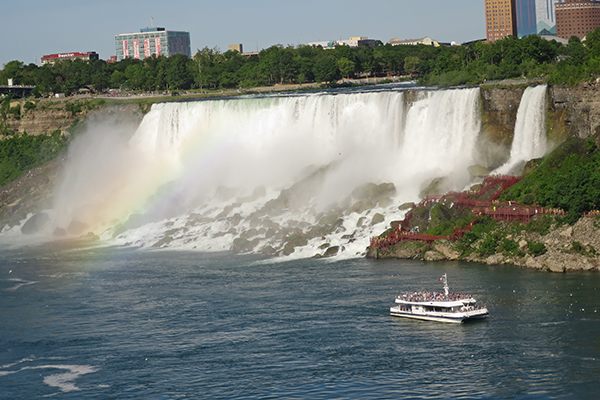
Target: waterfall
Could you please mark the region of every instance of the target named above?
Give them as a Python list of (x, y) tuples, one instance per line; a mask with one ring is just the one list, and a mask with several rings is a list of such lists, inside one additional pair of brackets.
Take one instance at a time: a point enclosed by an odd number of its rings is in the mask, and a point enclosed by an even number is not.
[[(406, 128), (404, 134), (404, 144), (400, 153), (403, 164), (410, 168), (412, 174), (425, 178), (443, 177), (465, 171), (474, 163), (474, 156), (475, 144), (481, 129), (478, 104), (479, 100), (479, 89), (464, 89), (462, 90), (450, 90), (431, 92), (426, 98), (415, 103), (408, 111)], [(465, 174), (461, 174), (461, 178), (468, 178)]]
[(496, 174), (508, 174), (516, 172), (520, 173), (525, 162), (537, 158), (544, 156), (548, 150), (545, 123), (547, 85), (539, 85), (534, 87), (528, 87), (524, 92), (518, 109), (513, 141), (511, 148), (509, 160), (504, 164), (493, 172)]
[[(478, 88), (433, 91), (410, 91), (410, 96), (403, 90), (303, 94), (205, 101), (176, 102), (155, 104), (134, 133), (128, 136), (117, 128), (103, 125), (92, 128), (73, 143), (62, 180), (54, 195), (53, 228), (68, 230), (74, 222), (112, 244), (164, 247), (207, 251), (228, 250), (238, 245), (249, 251), (286, 254), (285, 242), (289, 236), (305, 237), (292, 253), (299, 257), (313, 256), (327, 245), (348, 256), (360, 256), (368, 244), (368, 237), (381, 233), (391, 221), (403, 218), (398, 204), (419, 199), (420, 190), (435, 178), (445, 178), (449, 190), (461, 189), (470, 180), (466, 168), (474, 163), (476, 142), (481, 129)], [(396, 190), (389, 201), (381, 197), (372, 203), (357, 197), (355, 189), (369, 183), (391, 183)]]

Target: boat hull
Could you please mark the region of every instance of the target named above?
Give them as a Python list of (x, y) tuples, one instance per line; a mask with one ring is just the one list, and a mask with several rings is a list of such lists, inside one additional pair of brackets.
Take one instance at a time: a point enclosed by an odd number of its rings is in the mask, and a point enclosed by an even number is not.
[(393, 307), (390, 310), (390, 315), (396, 317), (440, 322), (453, 323), (463, 323), (470, 320), (486, 318), (488, 314), (487, 310), (481, 310), (466, 312), (455, 312), (451, 313), (435, 312), (416, 313), (409, 311), (403, 311)]

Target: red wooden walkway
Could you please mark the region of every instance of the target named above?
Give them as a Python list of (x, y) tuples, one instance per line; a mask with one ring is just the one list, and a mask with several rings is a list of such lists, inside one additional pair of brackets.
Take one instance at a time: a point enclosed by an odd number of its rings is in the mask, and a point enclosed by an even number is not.
[[(414, 208), (431, 204), (446, 198), (452, 198), (452, 202), (465, 208), (470, 206), (474, 215), (488, 215), (498, 221), (519, 221), (523, 223), (528, 223), (535, 214), (565, 215), (564, 211), (560, 210), (521, 205), (515, 202), (500, 202), (496, 200), (504, 190), (521, 180), (521, 177), (507, 176), (494, 176), (485, 178), (479, 193), (467, 192), (458, 193), (452, 192), (442, 195), (436, 195), (428, 196), (406, 214), (404, 220), (399, 223), (384, 237), (372, 237), (370, 246), (378, 248), (386, 248), (403, 240), (420, 241), (430, 244), (437, 240), (444, 239), (454, 241), (463, 236), (465, 232), (470, 231), (476, 221), (471, 222), (468, 226), (461, 228), (456, 228), (450, 236), (439, 236), (408, 232)], [(498, 185), (500, 186), (489, 200), (470, 199), (469, 196), (478, 195), (480, 196)], [(593, 216), (600, 215), (598, 212), (589, 212)]]

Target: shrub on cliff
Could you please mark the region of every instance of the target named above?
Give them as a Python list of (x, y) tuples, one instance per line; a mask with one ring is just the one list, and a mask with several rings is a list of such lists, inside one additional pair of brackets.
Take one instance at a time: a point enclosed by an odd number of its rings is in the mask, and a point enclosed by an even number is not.
[(59, 129), (48, 136), (43, 135), (33, 136), (27, 135), (26, 133), (20, 136), (14, 136), (0, 141), (0, 185), (5, 184), (17, 178), (28, 171), (54, 158), (62, 152), (66, 147), (66, 142), (62, 137)]
[(448, 207), (442, 204), (437, 204), (430, 210), (430, 221), (426, 233), (431, 235), (448, 236), (452, 234), (456, 228), (461, 228), (466, 226), (475, 219), (471, 211), (467, 209), (460, 211), (459, 207)]
[(528, 243), (528, 253), (534, 256), (538, 256), (543, 254), (547, 251), (545, 246), (543, 243), (535, 242), (532, 242)]
[(520, 250), (519, 246), (515, 241), (510, 239), (504, 238), (501, 242), (499, 246), (500, 252), (501, 250), (503, 254), (507, 256), (516, 256), (521, 257), (525, 255), (525, 253), (524, 252)]
[[(487, 216), (477, 216), (475, 219), (477, 223), (472, 227), (471, 231), (465, 232), (463, 237), (458, 240), (456, 248), (462, 257), (466, 256), (476, 249), (471, 246), (484, 237), (492, 237), (491, 232), (495, 230), (498, 224), (498, 222), (486, 215)], [(488, 244), (487, 242), (483, 249), (480, 246), (479, 252), (487, 253), (491, 251), (495, 252), (495, 248), (491, 238)], [(496, 247), (498, 241), (496, 239)]]
[(572, 224), (576, 222), (584, 212), (600, 208), (600, 152), (592, 139), (569, 138), (548, 155), (544, 159), (540, 165), (502, 195), (501, 200), (507, 201), (511, 200), (529, 204), (534, 203), (544, 207), (564, 209), (567, 213), (565, 222)]
[(497, 233), (490, 233), (492, 234), (487, 234), (485, 238), (479, 247), (478, 251), (479, 255), (484, 257), (492, 255), (496, 253), (498, 248), (499, 242), (501, 238), (501, 235)]
[(554, 222), (554, 218), (548, 215), (544, 215), (542, 218), (538, 218), (532, 219), (525, 225), (525, 230), (531, 232), (536, 232), (543, 236), (547, 235), (550, 231), (550, 229)]

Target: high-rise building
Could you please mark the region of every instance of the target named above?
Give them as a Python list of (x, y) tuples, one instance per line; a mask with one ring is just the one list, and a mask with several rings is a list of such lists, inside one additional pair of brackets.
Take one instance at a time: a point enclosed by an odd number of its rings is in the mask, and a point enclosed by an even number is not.
[[(511, 35), (518, 35), (518, 37), (523, 37), (531, 34), (546, 35), (556, 35), (557, 30), (556, 26), (555, 9), (556, 5), (560, 0), (485, 0), (486, 14), (487, 40), (492, 41)], [(512, 26), (506, 22), (509, 17), (512, 24)], [(507, 9), (513, 9), (508, 12)]]
[(147, 57), (163, 55), (168, 57), (177, 54), (183, 54), (191, 58), (190, 36), (189, 32), (177, 31), (168, 31), (164, 28), (156, 27), (142, 28), (139, 33), (128, 33), (115, 35), (116, 54), (117, 62), (129, 57), (139, 59), (143, 59)]
[(556, 27), (555, 8), (559, 0), (535, 0), (536, 4), (536, 24), (537, 34), (542, 35), (557, 35)]
[(582, 38), (590, 32), (600, 27), (600, 1), (584, 0), (566, 0), (565, 2), (556, 4), (556, 24), (557, 36), (568, 40), (572, 36), (576, 36)]
[(519, 38), (533, 34), (537, 33), (536, 3), (536, 0), (516, 0), (516, 12), (517, 30), (517, 34)]
[(492, 42), (508, 36), (513, 36), (517, 35), (516, 13), (516, 0), (485, 0), (486, 18), (486, 34), (488, 42)]

